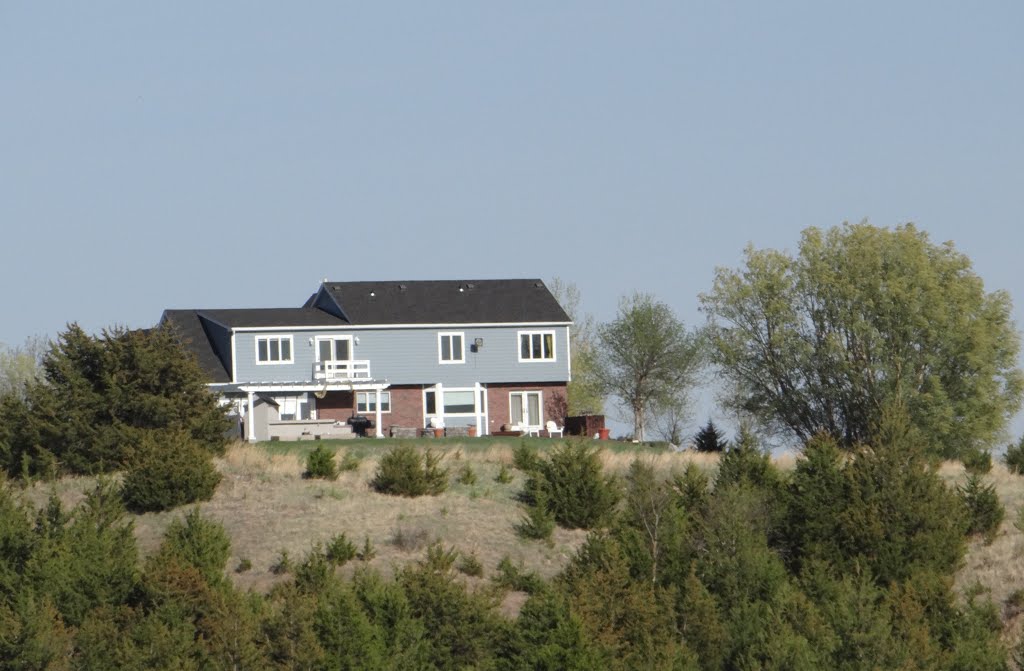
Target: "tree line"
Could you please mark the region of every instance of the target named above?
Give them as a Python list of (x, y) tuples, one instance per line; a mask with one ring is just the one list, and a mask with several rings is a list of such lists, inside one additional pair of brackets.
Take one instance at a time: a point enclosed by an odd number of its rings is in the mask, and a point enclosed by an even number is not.
[(828, 435), (846, 450), (864, 443), (884, 412), (896, 405), (903, 407), (936, 456), (954, 458), (990, 450), (1003, 436), (1009, 420), (1021, 406), (1024, 378), (1017, 365), (1021, 340), (1013, 322), (1010, 296), (1004, 291), (986, 292), (969, 259), (950, 243), (933, 244), (926, 233), (909, 224), (889, 229), (864, 223), (804, 231), (796, 253), (748, 247), (741, 268), (717, 268), (711, 289), (698, 297), (707, 321), (701, 328), (686, 329), (665, 303), (640, 292), (622, 300), (616, 318), (600, 326), (587, 319), (575, 332), (574, 351), (583, 351), (582, 360), (573, 360), (574, 381), (569, 388), (569, 408), (584, 411), (608, 395), (632, 421), (635, 439), (644, 440), (651, 420), (662, 420), (665, 438), (679, 439), (679, 415), (700, 371), (708, 367), (723, 386), (722, 409), (766, 434), (798, 446), (819, 435)]

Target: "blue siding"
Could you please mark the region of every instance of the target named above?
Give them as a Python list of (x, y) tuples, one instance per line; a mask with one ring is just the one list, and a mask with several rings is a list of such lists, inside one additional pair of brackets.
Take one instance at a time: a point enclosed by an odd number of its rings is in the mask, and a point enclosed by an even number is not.
[[(334, 329), (292, 331), (294, 364), (256, 365), (255, 340), (257, 336), (289, 335), (288, 332), (236, 333), (236, 381), (241, 382), (286, 382), (311, 380), (316, 346), (309, 343), (311, 337), (331, 335), (347, 335), (360, 338), (353, 348), (352, 359), (370, 361), (371, 374), (375, 380), (387, 379), (391, 384), (441, 384), (456, 386), (469, 386), (476, 382), (557, 382), (568, 380), (567, 326), (518, 328), (514, 327), (432, 328), (383, 329), (350, 331)], [(518, 333), (522, 330), (546, 330), (555, 332), (555, 362), (520, 362)], [(438, 333), (455, 331), (464, 333), (465, 364), (441, 364), (438, 360)], [(483, 345), (476, 353), (469, 348), (476, 338), (483, 338)]]

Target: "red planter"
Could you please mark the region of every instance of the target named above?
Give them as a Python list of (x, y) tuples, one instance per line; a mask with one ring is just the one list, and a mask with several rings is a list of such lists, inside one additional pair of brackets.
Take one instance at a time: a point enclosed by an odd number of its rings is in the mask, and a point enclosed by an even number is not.
[(604, 427), (598, 429), (599, 439), (602, 440), (608, 440), (610, 431), (608, 428), (602, 428)]

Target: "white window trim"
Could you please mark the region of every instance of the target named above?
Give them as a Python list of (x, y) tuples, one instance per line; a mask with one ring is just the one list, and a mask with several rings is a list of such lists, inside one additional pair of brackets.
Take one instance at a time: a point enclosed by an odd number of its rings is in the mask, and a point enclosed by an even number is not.
[[(438, 347), (438, 361), (440, 365), (457, 364), (465, 364), (466, 340), (464, 332), (450, 331), (438, 332), (437, 349)], [(447, 337), (450, 338), (453, 336), (459, 336), (461, 340), (461, 357), (458, 359), (443, 360), (442, 356), (442, 340)]]
[[(517, 332), (516, 347), (518, 361), (521, 363), (551, 363), (557, 361), (557, 335), (555, 330), (526, 330)], [(552, 335), (552, 340), (551, 347), (552, 349), (550, 358), (522, 358), (522, 351), (521, 342), (523, 336), (532, 336), (537, 334), (542, 335)]]
[[(377, 392), (372, 390), (368, 391), (356, 391), (356, 412), (377, 412), (375, 407), (372, 411), (369, 407), (371, 399), (375, 399)], [(391, 414), (391, 400), (389, 391), (380, 391), (380, 397), (383, 406), (383, 398), (387, 395), (388, 401), (387, 399), (388, 410), (380, 410), (381, 414)], [(359, 395), (364, 393), (367, 397), (366, 410), (359, 410)]]
[[(293, 339), (292, 335), (282, 335), (280, 336), (256, 336), (254, 340), (254, 353), (257, 366), (274, 365), (289, 365), (294, 363), (295, 351)], [(268, 357), (270, 350), (269, 341), (276, 340), (280, 342), (287, 341), (289, 344), (289, 350), (290, 358), (286, 360), (282, 359), (277, 361), (267, 360), (269, 361), (261, 361), (259, 357), (259, 342), (263, 340), (267, 341)]]
[[(330, 341), (345, 340), (349, 341), (348, 349), (349, 357), (348, 361), (351, 361), (354, 353), (353, 348), (354, 344), (352, 335), (340, 335), (338, 336), (315, 336), (314, 351), (315, 360), (317, 363), (321, 363), (320, 354), (320, 341)], [(332, 354), (336, 351), (332, 343)], [(332, 359), (332, 361), (337, 361), (337, 359)]]
[(519, 390), (519, 391), (509, 391), (509, 422), (511, 422), (512, 414), (512, 398), (517, 395), (525, 397), (528, 394), (538, 394), (538, 404), (539, 424), (535, 425), (527, 424), (526, 427), (538, 429), (544, 428), (545, 424), (544, 411), (544, 396), (542, 390)]
[[(476, 393), (475, 387), (444, 387), (441, 394), (439, 394), (439, 398), (435, 397), (440, 411), (439, 415), (446, 417), (475, 417), (477, 413), (476, 408), (479, 399)], [(444, 395), (450, 392), (467, 392), (472, 394), (474, 401), (474, 411), (466, 413), (447, 413), (444, 409)]]

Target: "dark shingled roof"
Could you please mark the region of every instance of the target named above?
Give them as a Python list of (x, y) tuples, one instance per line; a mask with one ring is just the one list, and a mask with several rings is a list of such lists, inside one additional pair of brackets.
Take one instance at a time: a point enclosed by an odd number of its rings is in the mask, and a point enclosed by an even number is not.
[(312, 308), (261, 308), (257, 309), (228, 309), (198, 310), (202, 316), (229, 328), (260, 327), (322, 326), (342, 325), (346, 323), (337, 317), (318, 309)]
[(398, 324), (519, 323), (523, 322), (542, 323), (571, 322), (569, 317), (540, 279), (514, 279), (510, 280), (482, 280), (325, 282), (323, 286), (335, 300), (353, 325)]
[(161, 324), (170, 323), (177, 330), (185, 346), (195, 353), (201, 368), (209, 377), (211, 383), (226, 383), (231, 381), (230, 374), (214, 350), (212, 343), (205, 330), (196, 310), (165, 310), (161, 319)]

